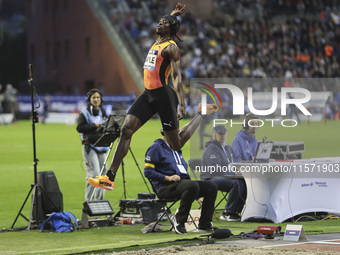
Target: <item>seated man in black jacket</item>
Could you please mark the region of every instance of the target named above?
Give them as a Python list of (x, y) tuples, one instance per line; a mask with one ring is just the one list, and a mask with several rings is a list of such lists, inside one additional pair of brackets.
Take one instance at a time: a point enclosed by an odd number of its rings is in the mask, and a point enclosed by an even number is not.
[(206, 149), (203, 153), (201, 173), (200, 174), (201, 180), (209, 180), (217, 184), (219, 190), (230, 193), (224, 211), (220, 217), (221, 220), (234, 221), (240, 220), (240, 216), (237, 214), (242, 211), (246, 197), (246, 186), (244, 179), (232, 178), (236, 174), (228, 168), (230, 163), (234, 162), (235, 158), (235, 155), (232, 147), (226, 144), (227, 132), (226, 128), (222, 125), (214, 126), (213, 137), (205, 145)]
[(187, 220), (193, 201), (199, 198), (203, 197), (202, 209), (198, 227), (198, 229), (212, 231), (212, 220), (214, 209), (214, 205), (217, 193), (217, 185), (209, 181), (192, 181), (187, 171), (188, 165), (184, 159), (183, 159), (181, 151), (175, 151), (171, 149), (165, 137), (163, 135), (163, 139), (157, 139), (149, 148), (146, 153), (145, 162), (144, 174), (151, 182), (155, 192), (160, 198), (169, 199), (180, 199), (180, 206), (176, 215), (172, 217), (174, 223), (174, 227), (177, 234), (186, 234), (185, 223)]

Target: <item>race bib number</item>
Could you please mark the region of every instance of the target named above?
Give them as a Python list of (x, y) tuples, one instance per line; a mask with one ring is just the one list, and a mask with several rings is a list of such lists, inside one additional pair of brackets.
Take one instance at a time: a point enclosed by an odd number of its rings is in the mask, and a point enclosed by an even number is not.
[(155, 70), (157, 54), (158, 54), (158, 51), (153, 49), (150, 49), (146, 58), (143, 69)]

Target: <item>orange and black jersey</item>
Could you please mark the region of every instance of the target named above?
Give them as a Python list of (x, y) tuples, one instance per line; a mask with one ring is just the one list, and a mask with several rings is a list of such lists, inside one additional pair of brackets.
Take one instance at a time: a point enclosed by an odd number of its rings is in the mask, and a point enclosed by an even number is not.
[(144, 65), (144, 85), (146, 89), (151, 90), (159, 88), (168, 84), (168, 78), (170, 74), (171, 70), (170, 59), (169, 57), (163, 58), (162, 56), (162, 52), (168, 45), (172, 44), (177, 45), (173, 40), (170, 40), (160, 44), (155, 43), (150, 49), (146, 58)]

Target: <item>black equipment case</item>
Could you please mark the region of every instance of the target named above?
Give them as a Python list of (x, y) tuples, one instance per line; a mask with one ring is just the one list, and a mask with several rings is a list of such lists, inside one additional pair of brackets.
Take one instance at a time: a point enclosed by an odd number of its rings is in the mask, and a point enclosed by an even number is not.
[(155, 221), (157, 221), (162, 214), (166, 208), (166, 202), (161, 202), (157, 199), (141, 199), (137, 198), (139, 199), (130, 199), (120, 200), (120, 216), (124, 218), (133, 218), (142, 219), (145, 223), (149, 223)]

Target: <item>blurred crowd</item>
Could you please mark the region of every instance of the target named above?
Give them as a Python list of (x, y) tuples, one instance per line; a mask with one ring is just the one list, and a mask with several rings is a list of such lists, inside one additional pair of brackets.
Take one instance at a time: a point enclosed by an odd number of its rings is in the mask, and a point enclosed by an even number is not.
[[(12, 116), (10, 120), (11, 123), (16, 123), (16, 116), (18, 109), (17, 93), (17, 89), (15, 88), (14, 88), (12, 84), (8, 84), (4, 87), (1, 83), (0, 85), (0, 114), (5, 113), (12, 114)], [(1, 118), (0, 123), (5, 122)]]
[[(287, 79), (296, 78), (331, 78), (340, 77), (340, 16), (340, 1), (336, 0), (323, 1), (319, 0), (269, 0), (265, 1), (253, 0), (236, 1), (232, 0), (216, 0), (212, 2), (210, 15), (194, 16), (189, 8), (181, 18), (181, 28), (178, 34), (183, 42), (176, 40), (182, 52), (181, 58), (183, 81), (185, 86), (189, 86), (189, 78), (222, 78), (226, 77), (233, 78), (283, 78)], [(129, 31), (145, 56), (155, 40), (155, 29), (160, 18), (171, 11), (168, 7), (166, 1), (156, 0), (143, 1), (133, 0), (123, 0), (116, 2), (112, 9), (113, 20), (125, 20), (119, 24)], [(311, 90), (326, 90), (333, 91), (335, 95), (338, 89), (332, 85), (315, 85)]]
[[(257, 1), (220, 1), (214, 2), (211, 15), (204, 17), (198, 17), (191, 14), (189, 9), (181, 19), (181, 28), (179, 36), (185, 42), (179, 43), (182, 51), (182, 63), (184, 78), (223, 77), (272, 77), (276, 78), (339, 77), (340, 41), (340, 28), (337, 14), (340, 6), (338, 1), (277, 1), (271, 0), (262, 5)], [(130, 12), (125, 15), (124, 27), (129, 31), (145, 55), (154, 41), (155, 28), (161, 16), (170, 11), (164, 1), (155, 0), (149, 1), (143, 6), (142, 1), (126, 0)]]

